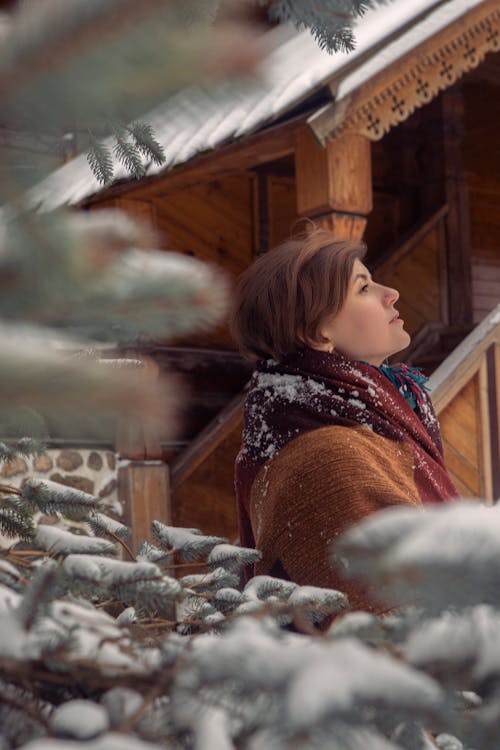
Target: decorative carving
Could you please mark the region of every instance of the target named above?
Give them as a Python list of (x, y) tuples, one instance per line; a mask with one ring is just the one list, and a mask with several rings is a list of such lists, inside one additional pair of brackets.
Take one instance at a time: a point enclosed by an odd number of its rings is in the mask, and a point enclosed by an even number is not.
[(392, 127), (407, 119), (415, 110), (429, 102), (442, 91), (450, 87), (466, 73), (479, 65), (489, 51), (500, 51), (500, 9), (494, 9), (455, 35), (432, 48), (426, 53), (413, 56), (399, 65), (395, 77), (380, 88), (371, 90), (364, 99), (362, 90), (347, 107), (343, 118), (336, 122), (327, 137), (337, 137), (346, 131), (361, 134), (373, 141), (381, 139)]

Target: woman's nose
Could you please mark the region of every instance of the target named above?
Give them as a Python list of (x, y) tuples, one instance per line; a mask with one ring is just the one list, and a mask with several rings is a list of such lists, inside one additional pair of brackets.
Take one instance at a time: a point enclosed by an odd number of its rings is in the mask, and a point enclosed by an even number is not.
[(394, 304), (399, 298), (399, 293), (395, 288), (385, 287), (384, 302), (389, 306)]

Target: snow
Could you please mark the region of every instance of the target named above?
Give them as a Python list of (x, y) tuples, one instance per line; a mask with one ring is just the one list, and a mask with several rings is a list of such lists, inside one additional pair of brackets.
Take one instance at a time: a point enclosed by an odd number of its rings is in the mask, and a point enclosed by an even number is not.
[(465, 671), (472, 676), (472, 686), (482, 686), (486, 680), (500, 676), (500, 655), (498, 651), (498, 645), (500, 638), (500, 613), (488, 605), (480, 605), (462, 613), (444, 612), (440, 617), (426, 622), (409, 637), (405, 645), (405, 655), (409, 662), (421, 669), (431, 669), (446, 675), (461, 674)]
[(100, 501), (92, 495), (81, 490), (52, 481), (45, 478), (41, 479), (31, 477), (25, 480), (25, 486), (34, 490), (45, 490), (47, 495), (50, 499), (50, 503), (63, 503), (81, 505), (89, 509), (99, 506)]
[(18, 570), (10, 563), (6, 560), (0, 560), (0, 582), (4, 582), (11, 585), (19, 580), (21, 576)]
[(285, 636), (265, 621), (243, 616), (237, 619), (231, 630), (225, 633), (223, 638), (210, 634), (198, 636), (192, 643), (190, 652), (197, 679), (200, 683), (230, 679), (234, 680), (236, 675), (240, 675), (248, 690), (258, 689), (271, 690), (284, 686), (294, 672), (307, 664), (313, 653), (323, 649), (319, 642), (292, 635)]
[(106, 708), (109, 718), (110, 724), (112, 728), (116, 727), (133, 715), (143, 705), (143, 698), (141, 694), (130, 688), (116, 687), (107, 691), (101, 698), (101, 704)]
[(347, 598), (345, 594), (333, 589), (323, 588), (312, 586), (300, 586), (293, 590), (288, 599), (288, 602), (291, 606), (298, 607), (313, 605), (326, 608), (329, 610), (341, 611), (347, 607)]
[(483, 0), (453, 0), (447, 3), (431, 2), (420, 2), (413, 0), (408, 0), (406, 9), (397, 3), (389, 3), (385, 9), (385, 15), (381, 8), (375, 19), (381, 25), (385, 22), (394, 24), (396, 19), (390, 17), (394, 14), (399, 15), (401, 22), (411, 20), (411, 26), (397, 38), (381, 47), (364, 62), (357, 66), (353, 72), (346, 75), (340, 82), (336, 92), (336, 101), (339, 102), (368, 80), (426, 39), (435, 34), (481, 2)]
[[(354, 52), (329, 54), (321, 49), (308, 31), (298, 33), (289, 25), (270, 32), (263, 41), (268, 42), (270, 50), (259, 66), (259, 80), (243, 87), (227, 81), (207, 88), (194, 85), (173, 94), (162, 104), (145, 115), (165, 151), (166, 164), (161, 166), (149, 165), (146, 174), (153, 174), (188, 160), (196, 154), (252, 132), (280, 117), (319, 88), (328, 84), (337, 91), (337, 100), (376, 73), (381, 66), (385, 66), (439, 29), (445, 18), (452, 19), (477, 4), (480, 0), (452, 0), (444, 4), (436, 0), (396, 0), (369, 11), (354, 24), (357, 46)], [(77, 203), (87, 196), (99, 191), (101, 187), (90, 172), (85, 156), (81, 155), (56, 171), (31, 191), (33, 204), (42, 204), (44, 210), (50, 210), (64, 203)], [(126, 170), (115, 161), (116, 178), (127, 177)]]
[(355, 705), (359, 711), (361, 706), (374, 700), (391, 705), (391, 711), (406, 710), (409, 714), (417, 710), (438, 710), (443, 704), (443, 695), (440, 687), (434, 680), (406, 666), (392, 657), (376, 651), (348, 638), (333, 643), (302, 668), (289, 683), (286, 708), (288, 720), (292, 729), (299, 731), (318, 724), (323, 720), (334, 715), (341, 716), (350, 712)]
[(36, 739), (22, 746), (19, 750), (82, 750), (82, 747), (86, 747), (90, 750), (162, 750), (158, 744), (154, 744), (144, 741), (132, 736), (121, 733), (110, 732), (100, 736), (84, 746), (79, 741), (65, 740), (50, 738)]
[(39, 549), (45, 550), (52, 554), (56, 554), (60, 553), (64, 554), (73, 553), (90, 554), (94, 553), (107, 554), (111, 554), (116, 553), (116, 545), (109, 541), (103, 539), (82, 535), (78, 535), (55, 526), (42, 524), (39, 524), (33, 542)]
[(100, 583), (104, 585), (138, 582), (142, 580), (161, 580), (163, 576), (162, 572), (155, 563), (143, 562), (132, 562), (100, 557), (99, 555), (68, 555), (64, 560), (62, 566), (64, 571), (69, 578), (84, 579), (90, 582)]
[(199, 529), (168, 526), (157, 521), (153, 521), (152, 526), (153, 531), (157, 539), (164, 547), (177, 552), (182, 559), (190, 560), (205, 556), (216, 545), (227, 541), (220, 537), (204, 535)]
[(221, 566), (229, 570), (234, 571), (241, 569), (243, 565), (257, 562), (262, 556), (258, 550), (240, 547), (228, 544), (217, 544), (210, 552), (207, 559), (207, 563), (210, 567), (215, 566)]
[(81, 740), (86, 740), (94, 738), (106, 731), (109, 727), (109, 721), (107, 713), (105, 709), (93, 702), (85, 700), (70, 700), (55, 709), (50, 719), (50, 727), (55, 736), (64, 737), (69, 737)]
[(250, 598), (264, 599), (274, 594), (283, 599), (287, 599), (293, 592), (297, 588), (297, 584), (292, 582), (266, 575), (255, 576), (245, 585), (244, 594)]
[(234, 750), (234, 746), (230, 738), (229, 723), (229, 719), (225, 711), (219, 708), (206, 707), (200, 714), (194, 726), (195, 735), (194, 746), (194, 750)]

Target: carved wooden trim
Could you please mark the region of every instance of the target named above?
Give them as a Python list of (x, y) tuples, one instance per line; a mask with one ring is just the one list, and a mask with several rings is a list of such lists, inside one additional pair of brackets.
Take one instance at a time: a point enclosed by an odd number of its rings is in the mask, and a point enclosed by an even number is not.
[(321, 112), (310, 117), (308, 121), (318, 139), (324, 144), (326, 140), (348, 132), (360, 133), (373, 141), (379, 140), (393, 127), (407, 119), (417, 108), (422, 107), (459, 80), (464, 74), (477, 67), (484, 59), (487, 53), (500, 50), (500, 10), (496, 2), (485, 2), (421, 45), (412, 50), (410, 54), (398, 60), (343, 100), (328, 106)]

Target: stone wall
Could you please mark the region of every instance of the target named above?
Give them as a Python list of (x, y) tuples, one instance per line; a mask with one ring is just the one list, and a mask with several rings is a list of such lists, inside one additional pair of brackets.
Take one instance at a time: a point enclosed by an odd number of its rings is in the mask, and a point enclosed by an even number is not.
[(117, 494), (117, 457), (115, 453), (109, 450), (75, 449), (61, 448), (63, 449), (47, 449), (42, 455), (27, 458), (18, 457), (10, 461), (0, 463), (0, 483), (19, 487), (25, 477), (46, 478), (59, 483), (77, 488), (102, 499), (104, 506), (119, 516), (123, 514)]

